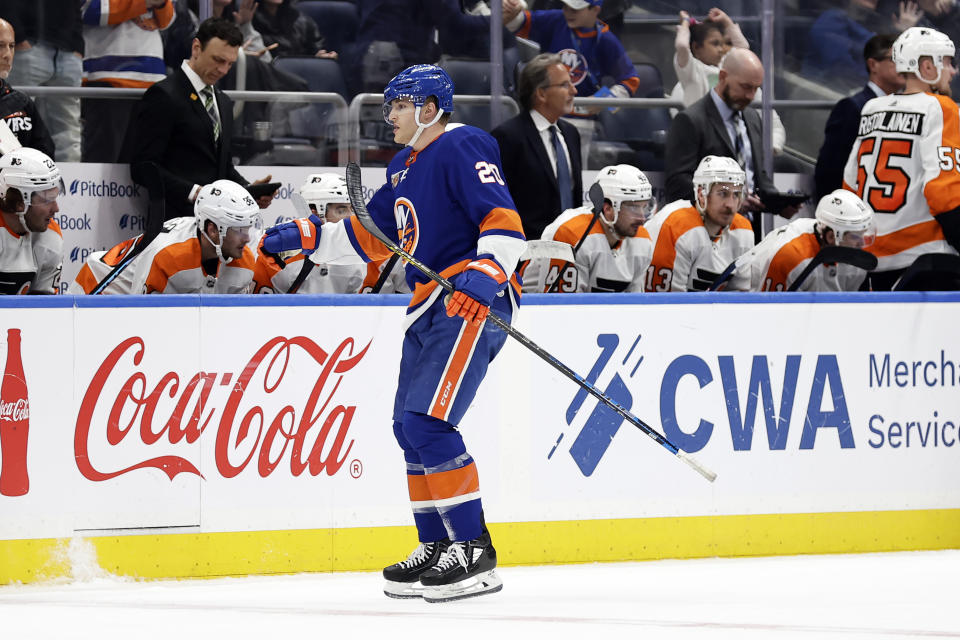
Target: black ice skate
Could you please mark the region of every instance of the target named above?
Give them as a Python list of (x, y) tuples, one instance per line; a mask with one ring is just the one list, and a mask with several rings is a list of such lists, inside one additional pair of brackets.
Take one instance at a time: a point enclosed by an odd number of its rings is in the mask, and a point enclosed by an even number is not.
[(502, 590), (502, 581), (494, 572), (497, 562), (496, 553), (489, 534), (485, 529), (481, 536), (471, 541), (451, 543), (437, 564), (422, 574), (420, 580), (423, 587), (422, 598), (428, 602), (446, 602), (496, 592)]
[(416, 598), (421, 597), (423, 588), (420, 582), (420, 578), (423, 573), (436, 565), (450, 544), (448, 539), (435, 542), (421, 543), (405, 560), (387, 567), (383, 569), (383, 575), (386, 580), (384, 588), (385, 595), (395, 598)]

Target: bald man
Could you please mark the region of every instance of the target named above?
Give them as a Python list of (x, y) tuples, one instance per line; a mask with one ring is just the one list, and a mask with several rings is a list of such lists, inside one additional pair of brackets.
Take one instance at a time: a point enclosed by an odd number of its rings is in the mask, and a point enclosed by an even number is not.
[[(709, 155), (729, 157), (738, 161), (746, 172), (748, 195), (740, 212), (751, 217), (755, 213), (767, 210), (758, 193), (777, 193), (771, 177), (764, 171), (761, 115), (749, 105), (754, 98), (763, 81), (763, 64), (750, 49), (735, 48), (728, 52), (721, 63), (717, 86), (701, 99), (676, 115), (668, 134), (665, 155), (665, 186), (667, 202), (682, 199), (693, 201), (693, 174), (701, 159)], [(789, 217), (796, 213), (798, 207), (790, 207), (780, 211), (770, 211)], [(759, 234), (759, 224), (754, 222), (755, 231)]]
[(52, 157), (54, 156), (54, 143), (32, 99), (25, 94), (12, 88), (7, 79), (13, 66), (15, 47), (15, 31), (11, 24), (0, 17), (0, 117), (10, 129), (21, 145), (37, 149)]

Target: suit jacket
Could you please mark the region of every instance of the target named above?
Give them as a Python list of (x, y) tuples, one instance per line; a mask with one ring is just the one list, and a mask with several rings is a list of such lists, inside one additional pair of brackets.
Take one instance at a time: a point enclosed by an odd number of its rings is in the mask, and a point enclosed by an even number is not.
[[(528, 111), (525, 111), (502, 123), (491, 132), (499, 145), (504, 176), (522, 222), (527, 239), (539, 239), (544, 229), (562, 212), (557, 180), (542, 139)], [(582, 205), (583, 200), (582, 170), (580, 138), (576, 127), (562, 120), (558, 120), (557, 124), (567, 146), (571, 160), (572, 202), (574, 207)]]
[[(708, 155), (736, 158), (735, 150), (719, 111), (709, 93), (676, 115), (668, 132), (665, 154), (665, 187), (667, 202), (683, 199), (693, 200), (693, 174), (701, 159)], [(755, 109), (748, 107), (742, 111), (751, 147), (755, 190), (777, 192), (771, 178), (763, 169), (762, 126), (760, 115)]]
[(230, 154), (233, 124), (233, 103), (221, 90), (214, 88), (222, 128), (219, 139), (215, 144), (213, 136), (213, 125), (199, 96), (182, 69), (178, 68), (163, 80), (153, 85), (144, 93), (132, 118), (126, 145), (133, 180), (139, 184), (148, 185), (150, 180), (142, 163), (151, 162), (158, 164), (165, 192), (166, 208), (165, 219), (193, 215), (193, 208), (188, 199), (194, 184), (204, 185), (219, 179), (229, 179), (246, 186), (248, 182), (232, 165)]
[(861, 111), (866, 102), (877, 96), (869, 86), (865, 86), (860, 92), (839, 101), (832, 110), (825, 125), (824, 142), (819, 152), (814, 175), (817, 201), (834, 190), (842, 187), (842, 176), (845, 165), (857, 136)]

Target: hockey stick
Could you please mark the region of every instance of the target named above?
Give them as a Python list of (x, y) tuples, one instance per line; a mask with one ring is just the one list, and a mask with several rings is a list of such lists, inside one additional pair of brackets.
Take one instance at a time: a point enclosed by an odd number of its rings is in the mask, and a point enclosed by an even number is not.
[(787, 290), (796, 291), (813, 271), (822, 264), (839, 263), (850, 264), (866, 271), (872, 271), (877, 267), (878, 261), (875, 256), (861, 249), (835, 245), (823, 246)]
[(286, 293), (291, 294), (297, 293), (297, 292), (307, 277), (313, 269), (316, 263), (309, 259), (309, 257), (305, 257), (302, 267), (294, 281), (288, 289)]
[[(602, 188), (598, 183), (594, 183), (588, 191), (588, 196), (593, 206), (593, 216), (591, 221), (573, 249), (574, 258), (590, 232), (596, 223), (603, 209), (604, 203), (604, 196)], [(561, 279), (561, 275), (566, 269), (570, 263), (569, 261), (564, 263), (558, 272), (557, 277), (545, 293), (552, 293), (556, 291)]]
[(91, 290), (90, 295), (100, 295), (158, 235), (162, 229), (165, 217), (165, 191), (159, 168), (154, 162), (145, 162), (140, 166), (143, 170), (142, 177), (147, 188), (149, 196), (147, 212), (146, 228), (136, 245), (128, 251), (106, 276)]
[(379, 293), (389, 277), (396, 263), (399, 259), (399, 254), (394, 254), (384, 266), (378, 279), (370, 292), (371, 294), (375, 294)]
[[(486, 317), (506, 333), (582, 388), (615, 411), (621, 416), (711, 482), (715, 480), (716, 474), (705, 467), (668, 440), (661, 434), (632, 414), (536, 344), (496, 314), (491, 312)], [(349, 163), (346, 168), (346, 175), (348, 194), (356, 216), (362, 227), (375, 237), (391, 251), (405, 260), (448, 292), (454, 292), (454, 287), (449, 281), (415, 258), (392, 241), (379, 229), (367, 210), (364, 202), (360, 167), (354, 163)]]

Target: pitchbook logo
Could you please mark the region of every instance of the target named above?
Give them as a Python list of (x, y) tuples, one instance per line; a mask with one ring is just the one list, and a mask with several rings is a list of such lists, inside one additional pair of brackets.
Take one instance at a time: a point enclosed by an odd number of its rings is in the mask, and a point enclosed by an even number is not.
[[(754, 445), (755, 424), (762, 419), (769, 450), (782, 450), (786, 448), (796, 401), (806, 397), (806, 409), (801, 406), (802, 428), (799, 450), (813, 449), (819, 433), (825, 430), (822, 440), (844, 450), (856, 447), (836, 354), (822, 354), (803, 357), (815, 360), (811, 379), (800, 375), (802, 356), (789, 355), (782, 359), (782, 389), (778, 404), (774, 398), (770, 364), (773, 360), (768, 355), (754, 355), (749, 362), (736, 361), (733, 355), (717, 355), (715, 364), (695, 354), (683, 354), (674, 358), (662, 373), (656, 372), (652, 378), (659, 381), (659, 427), (656, 413), (657, 403), (649, 401), (652, 389), (644, 388), (642, 392), (646, 399), (634, 414), (652, 426), (683, 451), (694, 454), (707, 446), (717, 426), (706, 418), (715, 414), (725, 415), (734, 451), (750, 451)], [(634, 395), (627, 382), (635, 377), (643, 361), (640, 335), (632, 340), (624, 356), (613, 359), (621, 344), (619, 334), (600, 334), (596, 337), (600, 353), (585, 380), (594, 385), (612, 360), (618, 370), (613, 373), (603, 392), (627, 411), (633, 411)], [(593, 474), (625, 420), (605, 403), (597, 402), (570, 447), (569, 453), (585, 477)], [(588, 396), (587, 390), (579, 389), (567, 408), (565, 418), (568, 426), (573, 425)], [(720, 382), (724, 407), (711, 406), (710, 401), (717, 396), (708, 386)], [(698, 407), (698, 419), (680, 418), (679, 408)], [(561, 432), (547, 457), (551, 459), (565, 438)]]

